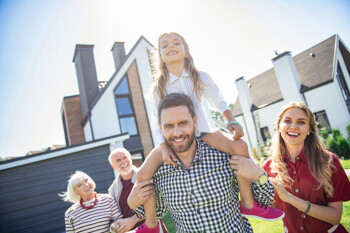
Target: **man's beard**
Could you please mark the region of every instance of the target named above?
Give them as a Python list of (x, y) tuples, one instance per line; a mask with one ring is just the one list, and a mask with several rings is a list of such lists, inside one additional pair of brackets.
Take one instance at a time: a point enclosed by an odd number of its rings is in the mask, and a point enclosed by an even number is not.
[[(166, 140), (168, 144), (174, 153), (183, 153), (187, 151), (191, 146), (193, 143), (195, 138), (195, 134), (193, 130), (193, 133), (190, 135), (184, 135), (184, 134), (178, 137), (171, 137), (171, 138)], [(174, 139), (178, 139), (180, 138), (188, 138), (187, 143), (179, 146), (176, 146), (172, 143)]]

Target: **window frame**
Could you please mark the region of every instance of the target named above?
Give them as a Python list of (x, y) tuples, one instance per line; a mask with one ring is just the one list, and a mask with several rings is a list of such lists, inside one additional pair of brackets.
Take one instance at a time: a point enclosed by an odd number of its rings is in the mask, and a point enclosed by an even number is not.
[[(136, 134), (129, 134), (131, 138), (131, 136), (139, 136), (139, 130), (137, 125), (137, 121), (135, 113), (135, 110), (133, 105), (129, 82), (127, 75), (124, 75), (122, 79), (120, 80), (116, 86), (113, 91), (114, 99), (115, 104), (118, 116), (118, 119), (120, 131), (122, 134), (122, 128), (121, 119), (133, 117), (135, 121)], [(117, 98), (128, 98), (132, 113), (130, 114), (120, 115), (119, 110), (118, 112)], [(130, 94), (124, 94), (126, 93), (120, 94), (115, 93), (120, 84), (124, 81), (125, 78), (126, 80), (129, 93)]]
[[(260, 128), (260, 132), (262, 139), (262, 140), (264, 144), (264, 145), (268, 145), (271, 144), (272, 140), (271, 134), (268, 126), (264, 126), (266, 127), (262, 127)], [(269, 132), (269, 134), (267, 135), (265, 135), (265, 132)], [(267, 129), (266, 131), (264, 130)], [(269, 138), (266, 137), (268, 136)]]
[(319, 114), (324, 113), (325, 118), (324, 118), (328, 124), (329, 130), (326, 125), (325, 129), (329, 132), (327, 133), (331, 133), (332, 129), (331, 125), (328, 118), (327, 114), (325, 110), (320, 110), (322, 111), (315, 112), (313, 113), (318, 124), (317, 123), (317, 128), (319, 132), (320, 132), (322, 128), (320, 122), (318, 113)]

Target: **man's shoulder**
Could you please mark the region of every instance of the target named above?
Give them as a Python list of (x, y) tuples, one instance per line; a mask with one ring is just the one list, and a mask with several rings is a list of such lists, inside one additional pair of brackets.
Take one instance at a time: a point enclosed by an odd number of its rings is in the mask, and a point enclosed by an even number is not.
[(216, 149), (205, 142), (199, 138), (197, 138), (197, 154), (199, 154), (203, 159), (207, 158), (211, 158), (211, 156), (216, 156), (217, 160), (230, 158), (230, 155), (222, 151)]
[[(212, 147), (198, 137), (196, 137), (197, 144), (197, 148), (196, 153), (194, 160), (198, 159), (199, 160), (203, 161), (205, 163), (209, 163), (213, 165), (217, 164), (228, 163), (229, 160), (231, 156), (228, 154)], [(162, 174), (168, 174), (174, 172), (178, 169), (176, 166), (163, 163), (157, 170), (154, 175), (160, 177)]]

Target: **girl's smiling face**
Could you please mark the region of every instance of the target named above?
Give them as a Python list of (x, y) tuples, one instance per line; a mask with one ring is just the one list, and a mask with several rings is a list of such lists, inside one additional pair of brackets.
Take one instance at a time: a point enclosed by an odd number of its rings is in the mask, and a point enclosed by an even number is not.
[(184, 62), (185, 60), (186, 53), (185, 52), (185, 47), (181, 39), (178, 35), (174, 34), (167, 34), (162, 37), (159, 42), (159, 46), (160, 54), (162, 61), (166, 64), (168, 64), (174, 62), (180, 62), (178, 61)]
[(286, 110), (282, 116), (281, 120), (279, 124), (279, 132), (285, 143), (287, 147), (290, 146), (296, 146), (301, 149), (304, 145), (304, 141), (310, 131), (309, 120), (304, 110), (299, 108), (289, 108), (291, 109)]

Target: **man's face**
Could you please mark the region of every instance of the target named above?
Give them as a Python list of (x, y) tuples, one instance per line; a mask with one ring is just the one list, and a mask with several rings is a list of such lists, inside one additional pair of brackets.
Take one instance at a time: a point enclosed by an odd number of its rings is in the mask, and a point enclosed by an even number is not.
[(195, 136), (196, 116), (192, 117), (186, 105), (182, 105), (180, 106), (167, 108), (162, 110), (160, 118), (160, 122), (159, 125), (161, 129), (164, 138), (171, 148), (175, 153), (184, 153), (190, 148), (193, 143)]
[(132, 161), (130, 156), (122, 151), (118, 151), (114, 153), (112, 159), (112, 168), (117, 171), (122, 175), (129, 175), (132, 171)]

